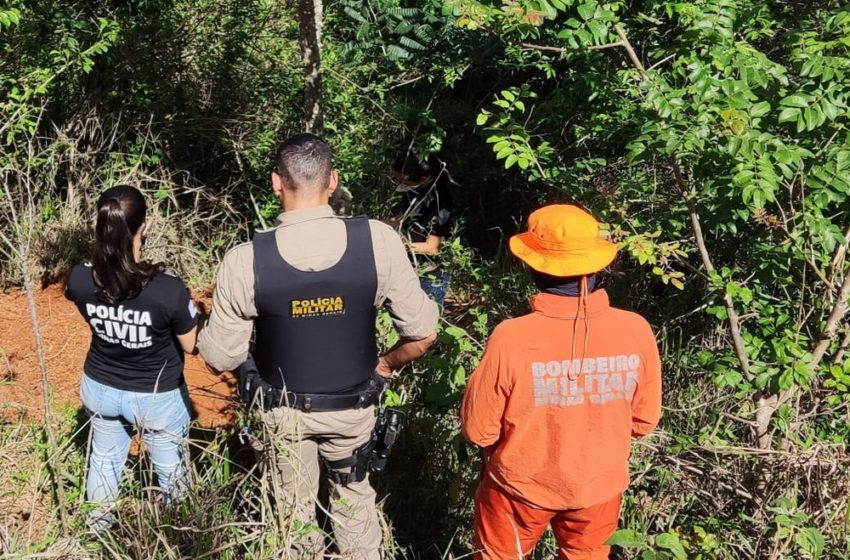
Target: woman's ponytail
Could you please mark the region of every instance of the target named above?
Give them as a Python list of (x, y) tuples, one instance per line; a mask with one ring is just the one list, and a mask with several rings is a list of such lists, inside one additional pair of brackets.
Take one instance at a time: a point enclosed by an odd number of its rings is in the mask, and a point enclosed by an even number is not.
[(152, 278), (161, 271), (161, 267), (142, 262), (137, 262), (134, 255), (133, 238), (145, 222), (146, 206), (142, 193), (131, 186), (117, 186), (109, 189), (102, 194), (98, 201), (98, 211), (95, 232), (95, 244), (92, 262), (97, 295), (100, 300), (108, 304), (117, 304), (127, 299), (137, 296)]

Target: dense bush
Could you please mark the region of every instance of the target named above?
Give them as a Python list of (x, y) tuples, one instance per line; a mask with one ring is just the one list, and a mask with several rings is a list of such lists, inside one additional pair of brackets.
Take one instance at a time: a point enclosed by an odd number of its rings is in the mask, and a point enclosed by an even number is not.
[[(325, 130), (357, 212), (385, 218), (392, 199), (387, 163), (408, 142), (420, 153), (439, 152), (448, 163), (459, 213), (457, 235), (446, 252), (455, 276), (438, 349), (396, 381), (392, 397), (411, 410), (411, 423), (390, 471), (379, 483), (395, 540), (388, 550), (400, 557), (460, 555), (469, 551), (470, 503), (479, 464), (458, 433), (456, 406), (489, 332), (500, 319), (523, 312), (530, 288), (520, 267), (506, 256), (506, 239), (519, 228), (530, 209), (543, 202), (570, 201), (588, 207), (604, 219), (623, 251), (604, 279), (616, 304), (642, 312), (658, 331), (665, 367), (665, 416), (658, 434), (634, 445), (632, 486), (625, 499), (617, 553), (626, 558), (850, 558), (850, 463), (846, 451), (850, 433), (850, 332), (845, 317), (850, 287), (846, 255), (850, 234), (850, 111), (850, 12), (840, 1), (746, 0), (432, 0), (421, 2), (342, 0), (326, 5), (323, 43)], [(48, 283), (86, 252), (91, 202), (101, 189), (121, 181), (139, 185), (156, 201), (152, 252), (198, 286), (209, 285), (222, 253), (279, 212), (267, 186), (273, 143), (301, 127), (302, 79), (293, 5), (265, 0), (10, 1), (0, 8), (0, 177), (3, 181), (0, 284), (17, 285), (15, 237), (23, 231), (33, 240), (28, 269)], [(223, 476), (229, 462), (205, 458), (197, 502), (176, 521), (143, 525), (195, 558), (251, 536), (234, 554), (264, 554), (281, 545), (225, 507), (239, 478)], [(161, 541), (134, 541), (128, 524), (108, 543), (86, 543), (91, 550), (141, 557), (168, 556)], [(49, 533), (39, 544), (8, 541), (31, 551), (69, 545), (69, 534)], [(190, 523), (212, 540), (190, 541), (164, 526)], [(131, 500), (124, 519), (155, 519), (158, 514)], [(67, 477), (66, 487), (79, 491), (80, 479)], [(81, 449), (68, 443), (67, 461)]]

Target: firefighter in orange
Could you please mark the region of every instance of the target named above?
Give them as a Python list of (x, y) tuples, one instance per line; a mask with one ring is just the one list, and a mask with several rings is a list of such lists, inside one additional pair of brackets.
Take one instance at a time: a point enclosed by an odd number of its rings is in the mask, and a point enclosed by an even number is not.
[(559, 558), (567, 560), (607, 560), (610, 548), (604, 544), (617, 528), (621, 495), (629, 484), (628, 463), (631, 439), (651, 433), (661, 416), (661, 365), (655, 337), (647, 321), (637, 314), (612, 307), (605, 289), (596, 289), (596, 273), (614, 261), (616, 245), (599, 237), (597, 220), (576, 206), (549, 205), (530, 214), (528, 231), (510, 239), (511, 252), (528, 266), (540, 293), (531, 298), (531, 314), (501, 322), (492, 333), (481, 362), (469, 379), (461, 410), (462, 430), (466, 440), (484, 449), (485, 465), (475, 499), (475, 542), (478, 560), (515, 560), (529, 555), (549, 524), (559, 546)]

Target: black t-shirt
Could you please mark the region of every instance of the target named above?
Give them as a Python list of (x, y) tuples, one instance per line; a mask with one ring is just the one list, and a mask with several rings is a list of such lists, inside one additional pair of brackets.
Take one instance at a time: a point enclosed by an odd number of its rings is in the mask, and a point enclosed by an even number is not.
[(451, 229), (452, 215), (452, 203), (445, 180), (438, 180), (436, 184), (432, 183), (404, 192), (401, 199), (394, 209), (394, 215), (402, 217), (401, 235), (409, 242), (425, 242), (430, 235), (446, 238), (449, 234)]
[(99, 300), (96, 294), (92, 267), (88, 264), (80, 264), (71, 271), (66, 286), (66, 297), (74, 303), (91, 328), (92, 337), (84, 368), (85, 373), (93, 379), (108, 386), (129, 391), (150, 393), (173, 390), (183, 384), (184, 354), (175, 336), (189, 332), (197, 323), (198, 313), (182, 280), (165, 273), (156, 274), (138, 296), (115, 305), (106, 304)]

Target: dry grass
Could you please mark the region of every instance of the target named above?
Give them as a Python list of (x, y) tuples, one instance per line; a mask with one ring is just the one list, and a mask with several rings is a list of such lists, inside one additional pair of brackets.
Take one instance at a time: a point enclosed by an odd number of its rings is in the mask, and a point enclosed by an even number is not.
[[(145, 192), (150, 205), (148, 218), (150, 235), (146, 247), (146, 258), (163, 262), (182, 277), (198, 286), (210, 285), (222, 253), (235, 243), (246, 239), (250, 216), (236, 208), (234, 192), (245, 185), (234, 179), (231, 183), (211, 186), (200, 184), (191, 174), (159, 160), (158, 140), (151, 124), (141, 127), (128, 125), (119, 114), (103, 115), (92, 109), (77, 116), (60, 127), (32, 139), (28, 153), (9, 154), (11, 163), (0, 174), (0, 178), (10, 183), (12, 193), (25, 191), (16, 184), (26, 176), (34, 205), (33, 246), (30, 267), (43, 285), (56, 281), (71, 267), (89, 255), (97, 195), (104, 189), (117, 184), (133, 185)], [(18, 271), (12, 258), (0, 260), (0, 288), (19, 285)], [(6, 205), (1, 205), (0, 216), (8, 218)]]
[[(184, 499), (176, 507), (165, 507), (155, 486), (151, 465), (145, 453), (131, 458), (126, 469), (121, 497), (116, 506), (118, 524), (108, 533), (93, 536), (84, 530), (84, 520), (88, 507), (83, 500), (88, 422), (69, 413), (60, 430), (59, 453), (68, 469), (63, 476), (68, 496), (79, 496), (64, 506), (72, 517), (68, 531), (60, 532), (57, 511), (52, 507), (43, 468), (44, 463), (37, 426), (20, 423), (0, 428), (0, 463), (15, 467), (0, 470), (0, 558), (89, 558), (178, 559), (297, 558), (300, 544), (312, 534), (324, 539), (324, 533), (319, 526), (305, 526), (292, 517), (286, 490), (260, 473), (272, 471), (269, 466), (276, 455), (291, 456), (292, 450), (278, 441), (273, 444), (263, 430), (258, 430), (249, 451), (236, 435), (224, 431), (210, 432), (210, 440), (194, 439), (189, 441), (192, 485)], [(386, 547), (394, 548), (389, 523), (382, 518)], [(329, 541), (328, 556), (335, 557)], [(326, 508), (322, 500), (316, 507)]]
[(0, 434), (0, 461), (3, 467), (0, 471), (0, 550), (7, 553), (14, 550), (24, 550), (29, 544), (39, 542), (46, 538), (55, 524), (54, 514), (50, 502), (50, 496), (43, 486), (41, 463), (32, 446), (33, 431), (18, 423), (6, 432)]

